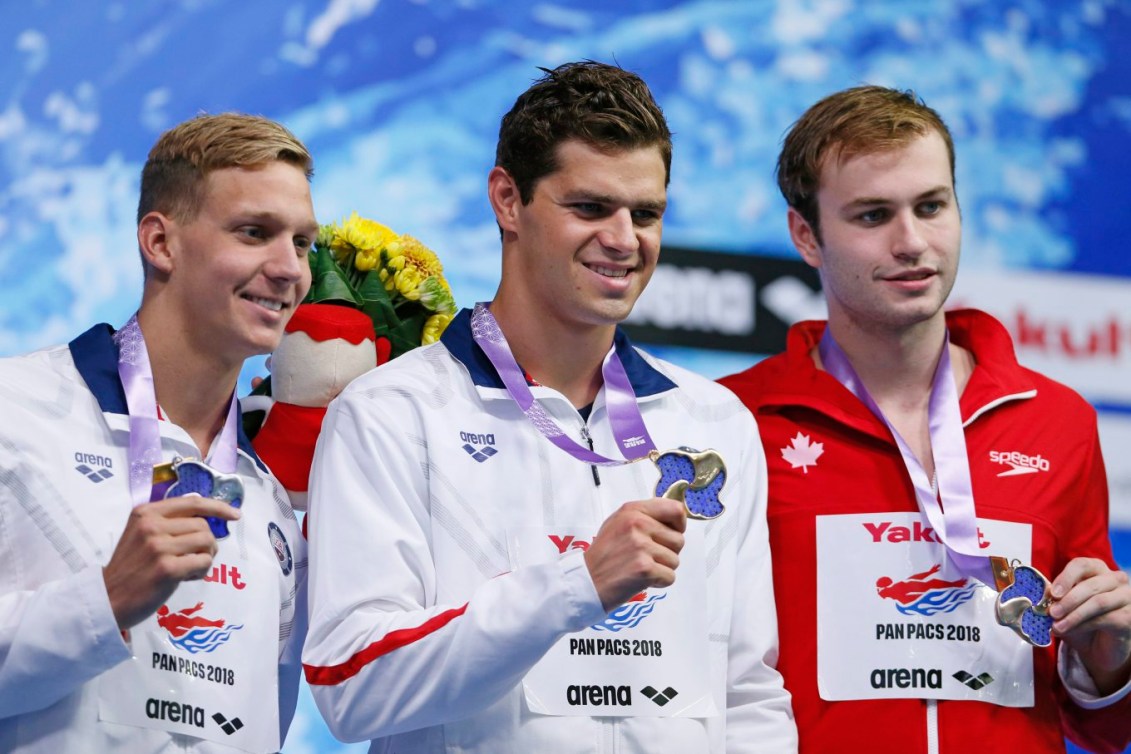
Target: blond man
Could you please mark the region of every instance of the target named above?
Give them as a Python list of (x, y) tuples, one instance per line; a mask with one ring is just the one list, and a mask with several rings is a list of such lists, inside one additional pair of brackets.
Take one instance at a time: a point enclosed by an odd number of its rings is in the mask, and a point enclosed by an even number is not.
[[(301, 596), (305, 577), (305, 549), (284, 491), (257, 458), (242, 433), (234, 388), (245, 357), (271, 351), (310, 283), (307, 253), (317, 232), (309, 188), (313, 160), (303, 145), (281, 125), (259, 117), (228, 114), (193, 118), (161, 136), (143, 169), (137, 237), (145, 272), (142, 300), (136, 315), (117, 330), (98, 324), (67, 344), (0, 361), (0, 522), (0, 750), (24, 752), (99, 751), (277, 752), (294, 709), (298, 682), (297, 655), (306, 624)], [(155, 477), (153, 466), (192, 457), (207, 465), (180, 463), (178, 488)]]

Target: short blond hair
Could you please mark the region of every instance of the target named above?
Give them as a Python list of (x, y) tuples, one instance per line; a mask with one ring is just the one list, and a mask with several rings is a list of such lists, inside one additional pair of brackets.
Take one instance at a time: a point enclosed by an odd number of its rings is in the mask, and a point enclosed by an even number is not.
[(181, 123), (163, 134), (152, 148), (142, 172), (141, 187), (137, 218), (139, 222), (148, 212), (159, 211), (180, 222), (192, 221), (203, 204), (205, 179), (211, 171), (234, 167), (259, 167), (279, 160), (303, 170), (309, 180), (313, 174), (313, 159), (303, 143), (281, 124), (263, 117), (237, 113), (225, 113), (213, 115), (203, 114)]
[(948, 152), (952, 183), (954, 179), (955, 159), (954, 145), (948, 127), (936, 111), (929, 107), (912, 91), (867, 85), (846, 89), (827, 96), (809, 108), (791, 128), (784, 140), (776, 170), (778, 186), (787, 203), (804, 218), (820, 241), (819, 215), (816, 196), (823, 167), (834, 159), (840, 164), (853, 157), (894, 149), (935, 131), (943, 138)]

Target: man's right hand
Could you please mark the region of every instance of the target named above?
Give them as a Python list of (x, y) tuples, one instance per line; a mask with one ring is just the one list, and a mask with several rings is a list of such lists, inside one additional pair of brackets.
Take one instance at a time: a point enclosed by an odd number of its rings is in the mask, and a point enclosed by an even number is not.
[(675, 571), (679, 562), (678, 554), (683, 547), (687, 518), (686, 506), (681, 502), (663, 497), (626, 503), (604, 522), (584, 556), (589, 572), (606, 611), (612, 610), (646, 588), (670, 586), (675, 580)]
[(102, 569), (112, 610), (120, 629), (129, 629), (153, 613), (163, 604), (182, 581), (200, 579), (209, 573), (218, 545), (203, 516), (213, 516), (229, 521), (239, 520), (240, 512), (225, 501), (191, 495), (148, 503), (134, 508), (109, 563)]

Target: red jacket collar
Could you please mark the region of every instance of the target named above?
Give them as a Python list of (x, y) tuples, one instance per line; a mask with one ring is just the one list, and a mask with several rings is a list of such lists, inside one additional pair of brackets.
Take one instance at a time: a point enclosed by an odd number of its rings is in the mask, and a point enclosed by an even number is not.
[[(723, 383), (742, 395), (755, 413), (802, 405), (817, 410), (869, 434), (886, 439), (890, 436), (885, 427), (858, 399), (826, 372), (817, 369), (810, 354), (817, 345), (826, 327), (826, 321), (806, 321), (793, 325), (788, 334), (786, 351), (740, 374), (722, 379)], [(952, 341), (972, 352), (977, 364), (960, 399), (960, 406), (964, 424), (1004, 401), (1032, 397), (1036, 391), (1036, 383), (1031, 372), (1017, 362), (1010, 334), (998, 321), (986, 313), (971, 308), (946, 312), (946, 320)]]

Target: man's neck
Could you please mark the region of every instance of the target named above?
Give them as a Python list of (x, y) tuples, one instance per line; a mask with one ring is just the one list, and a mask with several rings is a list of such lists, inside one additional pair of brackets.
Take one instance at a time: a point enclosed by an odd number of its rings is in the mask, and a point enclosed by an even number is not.
[(490, 310), (498, 322), (519, 365), (536, 381), (561, 393), (578, 409), (588, 405), (594, 401), (603, 381), (601, 370), (602, 362), (612, 344), (615, 326), (578, 327), (532, 313), (533, 309), (513, 305), (504, 297), (497, 297)]
[(176, 323), (157, 311), (144, 309), (137, 315), (145, 340), (152, 371), (156, 399), (166, 417), (187, 432), (203, 457), (207, 455), (215, 438), (224, 426), (241, 365), (223, 365), (211, 353), (196, 353), (184, 336), (186, 323)]
[(941, 317), (901, 331), (869, 329), (841, 319), (829, 319), (830, 333), (844, 352), (867, 390), (886, 413), (888, 405), (897, 405), (906, 410), (926, 410), (934, 376), (945, 338), (945, 321)]
[[(900, 332), (867, 330), (830, 318), (831, 334), (846, 355), (863, 384), (887, 419), (910, 446), (929, 476), (934, 474), (934, 463), (929, 430), (929, 409), (934, 377), (942, 351), (946, 331), (945, 320), (941, 317)], [(951, 343), (948, 351), (957, 392), (960, 396), (973, 372), (974, 362), (972, 354), (964, 348)]]

